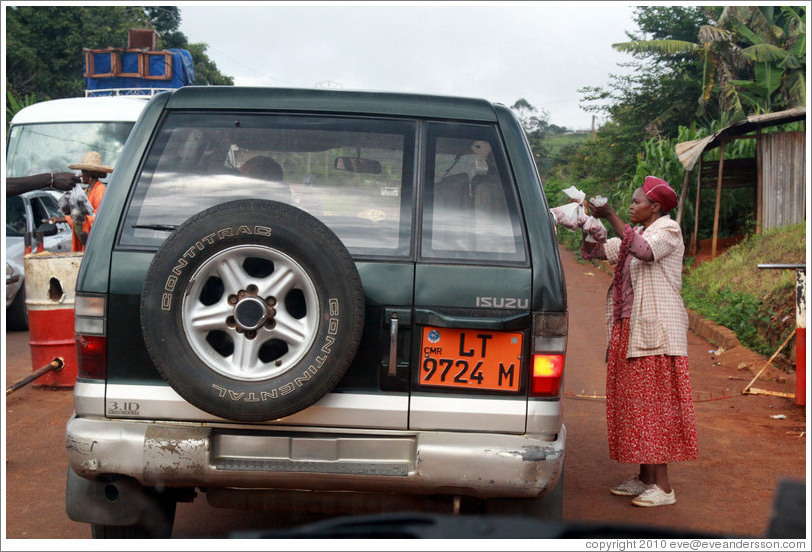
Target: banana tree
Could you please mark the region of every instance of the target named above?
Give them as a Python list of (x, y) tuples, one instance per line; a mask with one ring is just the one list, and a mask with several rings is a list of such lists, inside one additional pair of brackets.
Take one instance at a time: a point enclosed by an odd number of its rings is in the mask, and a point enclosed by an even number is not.
[(751, 45), (741, 49), (741, 55), (752, 63), (754, 80), (742, 81), (734, 81), (733, 84), (743, 90), (742, 96), (755, 112), (771, 112), (775, 109), (805, 105), (805, 34), (806, 12), (804, 7), (769, 7), (736, 8), (738, 17), (731, 18), (731, 27)]
[(620, 52), (663, 55), (694, 54), (701, 62), (702, 93), (698, 101), (701, 107), (716, 98), (722, 110), (724, 122), (728, 124), (742, 120), (750, 113), (766, 112), (804, 104), (805, 92), (805, 32), (806, 10), (802, 6), (780, 7), (729, 7), (707, 13), (715, 18), (713, 24), (704, 25), (700, 28), (696, 42), (677, 40), (641, 40), (612, 44)]

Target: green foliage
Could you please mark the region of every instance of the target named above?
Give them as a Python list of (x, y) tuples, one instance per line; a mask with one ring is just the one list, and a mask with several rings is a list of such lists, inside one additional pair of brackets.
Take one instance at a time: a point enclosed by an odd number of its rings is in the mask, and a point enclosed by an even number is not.
[(567, 147), (577, 146), (591, 139), (589, 134), (584, 132), (560, 132), (551, 133), (546, 137), (545, 142), (554, 161), (559, 154)]
[(619, 51), (666, 60), (674, 59), (675, 55), (692, 57), (702, 66), (699, 102), (703, 109), (717, 103), (721, 111), (722, 120), (732, 124), (752, 113), (767, 113), (804, 104), (805, 97), (795, 95), (805, 88), (805, 61), (800, 53), (805, 42), (806, 7), (729, 7), (722, 10), (704, 10), (712, 20), (701, 27), (694, 41), (671, 38), (639, 39), (612, 45)]
[(697, 295), (697, 291), (694, 287), (683, 290), (683, 299), (687, 307), (731, 330), (736, 334), (742, 344), (750, 349), (765, 354), (769, 354), (770, 344), (758, 333), (758, 325), (753, 322), (769, 323), (769, 316), (764, 316), (761, 302), (756, 298), (750, 295), (725, 289), (719, 290), (713, 293), (701, 292)]
[[(539, 111), (523, 98), (516, 101), (511, 108), (517, 115), (524, 130), (535, 159), (536, 164), (541, 174), (545, 174), (547, 170), (552, 164), (551, 156), (545, 139), (551, 131), (549, 123), (549, 113), (545, 110)], [(561, 127), (555, 127), (557, 133)]]
[(83, 48), (100, 49), (110, 47), (127, 47), (129, 28), (155, 28), (161, 32), (158, 48), (187, 48), (193, 56), (197, 84), (232, 84), (231, 79), (220, 74), (215, 65), (205, 54), (205, 44), (188, 44), (185, 35), (176, 31), (180, 23), (180, 8), (172, 6), (70, 6), (27, 5), (6, 7), (6, 69), (7, 89), (16, 97), (27, 97), (32, 94), (40, 101), (59, 98), (84, 96), (83, 70), (84, 66)]
[(758, 264), (805, 264), (805, 241), (806, 223), (794, 225), (751, 235), (741, 243), (727, 250), (725, 254), (688, 271), (683, 281), (682, 294), (687, 307), (720, 324), (733, 330), (744, 345), (765, 355), (771, 354), (795, 328), (795, 294), (796, 276), (793, 270), (758, 269)]
[[(680, 125), (689, 126), (700, 113), (698, 99), (702, 90), (702, 64), (689, 50), (681, 51), (668, 47), (664, 50), (643, 47), (634, 49), (621, 47), (633, 54), (635, 61), (623, 64), (634, 72), (624, 76), (612, 75), (608, 87), (586, 87), (582, 89), (582, 107), (587, 110), (607, 114), (636, 145), (651, 136), (673, 136)], [(701, 28), (711, 20), (697, 7), (665, 6), (645, 6), (634, 9), (635, 21), (641, 30), (637, 33), (627, 32), (632, 45), (650, 40), (655, 43), (671, 45), (695, 40)], [(704, 123), (714, 119), (716, 114), (708, 111)]]
[(7, 89), (6, 125), (8, 131), (8, 126), (11, 120), (17, 112), (24, 108), (37, 102), (38, 101), (35, 94), (29, 94), (21, 98), (15, 97), (11, 91)]

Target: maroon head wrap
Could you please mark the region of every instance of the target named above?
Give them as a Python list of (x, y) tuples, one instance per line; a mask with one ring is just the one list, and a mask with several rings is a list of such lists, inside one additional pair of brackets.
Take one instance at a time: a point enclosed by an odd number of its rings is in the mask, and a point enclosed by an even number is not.
[(652, 176), (647, 176), (644, 181), (643, 188), (644, 193), (649, 200), (660, 204), (662, 211), (667, 212), (673, 209), (678, 205), (677, 193), (671, 188), (667, 182), (659, 178)]

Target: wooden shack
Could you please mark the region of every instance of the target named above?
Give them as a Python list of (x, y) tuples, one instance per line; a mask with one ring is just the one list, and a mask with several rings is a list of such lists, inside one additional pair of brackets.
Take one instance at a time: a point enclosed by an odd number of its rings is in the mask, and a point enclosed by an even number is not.
[[(686, 171), (677, 214), (677, 221), (681, 222), (692, 171), (698, 162), (695, 214), (695, 226), (690, 245), (690, 254), (696, 254), (699, 219), (700, 195), (703, 181), (707, 182), (711, 172), (716, 174), (716, 195), (711, 255), (711, 259), (716, 256), (720, 207), (723, 188), (742, 187), (755, 187), (757, 231), (794, 224), (805, 220), (808, 183), (806, 179), (806, 146), (805, 131), (763, 133), (763, 129), (805, 119), (805, 108), (795, 108), (790, 110), (762, 115), (754, 115), (739, 123), (727, 127), (702, 139), (679, 143), (674, 147), (679, 159)], [(750, 159), (724, 160), (725, 144), (737, 139), (756, 139), (756, 158)], [(703, 162), (703, 153), (720, 147), (719, 161)]]

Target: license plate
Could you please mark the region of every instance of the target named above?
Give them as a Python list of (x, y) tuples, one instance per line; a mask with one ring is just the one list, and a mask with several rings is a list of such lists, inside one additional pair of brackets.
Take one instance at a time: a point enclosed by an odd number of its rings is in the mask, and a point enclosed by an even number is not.
[(425, 327), (422, 336), (419, 384), (423, 386), (434, 386), (482, 390), (517, 391), (520, 385), (522, 342), (523, 335), (519, 333)]

